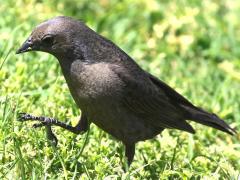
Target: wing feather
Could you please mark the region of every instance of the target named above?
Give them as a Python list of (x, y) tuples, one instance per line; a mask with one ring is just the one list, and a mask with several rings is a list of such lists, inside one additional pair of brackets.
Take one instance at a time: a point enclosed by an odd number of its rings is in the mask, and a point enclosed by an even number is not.
[(112, 64), (111, 68), (114, 73), (119, 77), (124, 84), (124, 94), (122, 98), (122, 103), (130, 113), (132, 113), (136, 116), (156, 126), (167, 128), (174, 128), (190, 132), (190, 133), (194, 133), (193, 128), (185, 121), (183, 111), (178, 107), (174, 105), (168, 97), (163, 90), (159, 89), (151, 80), (148, 75), (143, 71), (133, 71), (134, 73), (128, 71), (128, 69), (121, 66), (113, 65)]

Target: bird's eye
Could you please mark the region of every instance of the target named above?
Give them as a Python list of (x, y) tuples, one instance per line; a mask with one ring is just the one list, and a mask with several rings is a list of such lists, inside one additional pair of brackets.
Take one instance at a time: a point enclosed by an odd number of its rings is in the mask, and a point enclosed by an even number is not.
[(52, 36), (47, 36), (43, 38), (42, 41), (44, 44), (48, 45), (52, 45), (53, 44), (53, 40), (54, 40)]

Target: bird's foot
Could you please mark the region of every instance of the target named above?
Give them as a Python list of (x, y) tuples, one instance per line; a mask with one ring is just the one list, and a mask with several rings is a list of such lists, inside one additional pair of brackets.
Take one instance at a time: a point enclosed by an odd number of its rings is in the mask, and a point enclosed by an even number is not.
[(18, 121), (22, 121), (23, 123), (23, 121), (34, 120), (36, 119), (36, 117), (27, 113), (21, 112), (22, 113), (18, 113), (17, 118)]
[(42, 117), (34, 116), (30, 114), (26, 113), (18, 113), (17, 120), (22, 122), (31, 120), (42, 121), (42, 122), (34, 124), (33, 127), (34, 128), (40, 128), (44, 126), (46, 127), (46, 134), (47, 138), (54, 147), (56, 147), (58, 143), (58, 140), (56, 136), (52, 131), (51, 124), (50, 126), (51, 122), (51, 118)]
[(38, 121), (41, 123), (39, 124), (35, 124), (34, 127), (40, 127), (48, 125), (53, 125), (56, 120), (53, 118), (46, 117), (42, 116), (36, 116), (26, 113), (20, 112), (22, 113), (18, 113), (17, 118), (17, 120), (22, 122), (27, 121), (33, 120), (34, 121)]

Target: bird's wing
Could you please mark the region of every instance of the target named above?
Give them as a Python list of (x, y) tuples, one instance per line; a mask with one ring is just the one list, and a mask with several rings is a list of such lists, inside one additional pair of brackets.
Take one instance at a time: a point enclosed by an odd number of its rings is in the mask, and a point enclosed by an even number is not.
[(173, 104), (175, 104), (175, 106), (186, 106), (193, 109), (197, 110), (197, 111), (205, 113), (206, 112), (202, 109), (193, 105), (193, 104), (180, 94), (172, 88), (165, 83), (154, 76), (147, 72), (146, 72), (149, 78), (152, 82), (153, 83), (167, 95)]
[(184, 112), (178, 107), (173, 104), (164, 91), (154, 84), (150, 79), (148, 74), (141, 70), (132, 71), (130, 72), (128, 68), (121, 67), (123, 66), (112, 65), (111, 69), (121, 80), (124, 84), (124, 91), (123, 89), (124, 94), (122, 98), (122, 103), (124, 107), (136, 116), (147, 121), (155, 126), (166, 128), (174, 128), (194, 133), (193, 128), (185, 121), (184, 116)]

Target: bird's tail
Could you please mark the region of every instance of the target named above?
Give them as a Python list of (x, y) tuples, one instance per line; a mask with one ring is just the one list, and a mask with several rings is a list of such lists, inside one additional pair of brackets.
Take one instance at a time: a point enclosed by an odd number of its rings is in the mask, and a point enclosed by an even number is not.
[(187, 110), (187, 119), (191, 120), (204, 125), (209, 126), (227, 133), (231, 135), (237, 134), (236, 130), (232, 128), (215, 114), (209, 113), (199, 108), (195, 107), (194, 108), (192, 107), (183, 106), (184, 109)]

